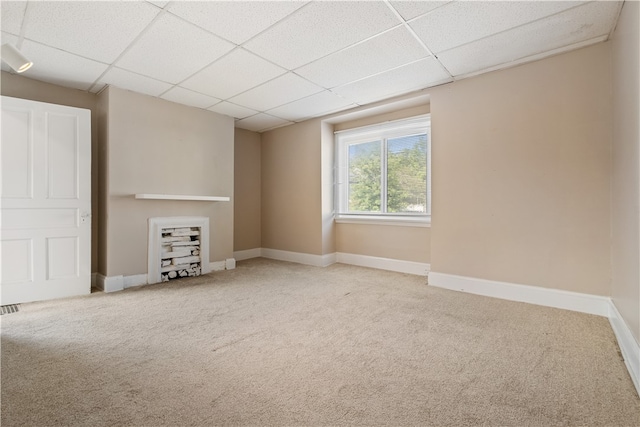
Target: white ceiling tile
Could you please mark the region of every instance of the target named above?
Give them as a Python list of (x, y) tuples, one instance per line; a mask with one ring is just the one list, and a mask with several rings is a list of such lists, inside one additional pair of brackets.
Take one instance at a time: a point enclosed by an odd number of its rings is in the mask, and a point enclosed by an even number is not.
[[(466, 74), (503, 64), (543, 52), (548, 51), (608, 34), (617, 16), (617, 4), (612, 2), (593, 2), (506, 32), (444, 52), (439, 55), (440, 60), (454, 76)], [(585, 26), (585, 22), (593, 23)]]
[(399, 95), (431, 86), (435, 84), (440, 84), (451, 80), (450, 76), (442, 69), (433, 57), (429, 57), (414, 63), (371, 77), (352, 83), (332, 89), (332, 91), (347, 99), (352, 100), (359, 104), (365, 104), (377, 101), (386, 98)]
[(148, 2), (153, 4), (160, 8), (164, 8), (169, 2), (170, 1), (163, 1), (147, 0)]
[(258, 114), (235, 122), (235, 127), (237, 127), (257, 132), (259, 132), (281, 126), (282, 126), (294, 123), (263, 113)]
[(178, 83), (188, 77), (231, 50), (235, 46), (211, 34), (170, 14), (165, 14), (155, 22), (122, 58), (118, 61), (117, 66), (170, 83)]
[(179, 87), (175, 87), (170, 90), (161, 96), (161, 98), (178, 103), (204, 109), (212, 106), (220, 102), (220, 99), (201, 94), (190, 90)]
[(430, 55), (409, 32), (406, 28), (402, 26), (371, 39), (330, 55), (296, 70), (296, 73), (323, 87), (330, 88), (341, 85), (409, 63)]
[(20, 75), (34, 79), (69, 87), (84, 90), (88, 90), (99, 77), (107, 68), (107, 65), (34, 42), (25, 39), (22, 47), (21, 52), (34, 63), (32, 67)]
[(106, 84), (148, 95), (157, 96), (171, 88), (171, 84), (163, 82), (125, 70), (114, 67), (107, 72), (100, 80), (99, 84)]
[(431, 11), (451, 1), (426, 1), (391, 1), (390, 3), (405, 20), (409, 20)]
[(427, 46), (436, 54), (443, 51), (479, 39), (576, 6), (585, 2), (567, 1), (562, 2), (550, 1), (456, 1), (445, 5), (422, 17), (410, 23), (410, 25)]
[(357, 107), (357, 105), (329, 91), (324, 91), (268, 111), (267, 113), (292, 121), (298, 121), (312, 117), (317, 117), (353, 107)]
[(209, 31), (235, 43), (239, 45), (267, 28), (304, 5), (306, 2), (286, 1), (269, 2), (251, 1), (184, 1), (172, 3), (168, 10), (172, 13), (185, 19)]
[(288, 69), (293, 69), (353, 44), (399, 24), (400, 20), (395, 15), (383, 2), (312, 2), (301, 8), (287, 18), (245, 44), (245, 48)]
[(236, 119), (241, 119), (257, 114), (258, 112), (254, 110), (240, 106), (234, 104), (226, 101), (223, 101), (207, 109), (214, 112), (232, 117)]
[(287, 71), (241, 48), (237, 49), (220, 59), (182, 83), (181, 86), (203, 93), (225, 99), (245, 91), (285, 73)]
[(264, 111), (305, 97), (323, 90), (319, 86), (315, 85), (292, 73), (288, 73), (230, 99), (233, 103), (260, 111)]
[(152, 20), (158, 12), (157, 8), (147, 2), (115, 1), (94, 2), (82, 1), (54, 1), (50, 2), (30, 2), (25, 35), (29, 39), (89, 58), (104, 62), (110, 62), (116, 59), (132, 41)]
[(0, 5), (1, 25), (2, 31), (17, 35), (19, 35), (27, 3), (26, 1), (1, 1)]

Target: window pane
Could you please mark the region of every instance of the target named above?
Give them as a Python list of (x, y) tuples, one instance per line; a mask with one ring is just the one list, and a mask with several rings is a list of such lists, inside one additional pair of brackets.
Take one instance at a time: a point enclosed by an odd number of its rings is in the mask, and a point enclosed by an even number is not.
[(416, 212), (425, 213), (427, 209), (426, 191), (427, 179), (427, 134), (421, 134), (391, 139), (387, 143), (387, 211), (395, 213), (406, 212)]
[(358, 211), (381, 212), (381, 140), (349, 145), (349, 202), (348, 210), (351, 212)]

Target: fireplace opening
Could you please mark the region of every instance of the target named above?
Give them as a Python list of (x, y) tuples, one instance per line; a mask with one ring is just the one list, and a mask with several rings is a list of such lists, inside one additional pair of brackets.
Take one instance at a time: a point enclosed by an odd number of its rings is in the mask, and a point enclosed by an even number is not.
[(210, 272), (209, 255), (209, 217), (160, 217), (158, 218), (149, 218), (148, 275), (148, 283), (155, 283), (168, 281), (185, 277), (199, 276)]
[(200, 227), (186, 227), (182, 228), (163, 228), (161, 232), (161, 281), (163, 282), (183, 277), (199, 276), (201, 273), (200, 240)]

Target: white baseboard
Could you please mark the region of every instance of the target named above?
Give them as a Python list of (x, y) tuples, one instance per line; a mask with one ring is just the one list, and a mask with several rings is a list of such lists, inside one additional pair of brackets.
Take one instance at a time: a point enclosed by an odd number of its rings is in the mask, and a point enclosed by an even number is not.
[(226, 264), (224, 260), (222, 261), (218, 261), (210, 262), (210, 271), (222, 271), (226, 269)]
[(141, 274), (128, 276), (123, 276), (123, 282), (124, 288), (128, 288), (147, 284), (148, 282), (148, 277), (146, 273), (145, 274)]
[(432, 271), (429, 275), (429, 285), (447, 289), (503, 299), (575, 311), (602, 316), (608, 318), (615, 335), (627, 368), (637, 392), (640, 396), (640, 346), (614, 304), (611, 298), (600, 296), (532, 286), (493, 281), (469, 277), (452, 275)]
[(91, 287), (93, 288), (97, 287), (97, 277), (98, 273), (92, 273), (91, 276)]
[(124, 290), (124, 280), (123, 276), (114, 276), (108, 277), (98, 273), (96, 275), (96, 287), (106, 293)]
[(256, 248), (252, 249), (233, 252), (237, 261), (260, 257), (309, 265), (320, 267), (326, 267), (337, 262), (361, 266), (381, 269), (399, 272), (426, 276), (430, 268), (430, 264), (392, 259), (337, 252), (323, 255), (319, 255), (278, 250), (267, 248)]
[(235, 260), (240, 261), (253, 258), (257, 258), (262, 256), (262, 248), (255, 248), (246, 250), (238, 251), (234, 251), (233, 255), (235, 259)]
[(609, 320), (615, 335), (628, 371), (631, 377), (637, 392), (640, 396), (640, 345), (635, 339), (631, 331), (617, 309), (612, 300), (608, 306), (610, 307)]
[(434, 286), (452, 290), (465, 292), (508, 300), (523, 302), (544, 306), (559, 308), (607, 317), (609, 316), (609, 298), (607, 297), (532, 286), (467, 277), (435, 272), (430, 272), (428, 284)]
[(428, 276), (430, 269), (430, 264), (401, 260), (362, 255), (356, 254), (336, 252), (337, 262), (341, 263), (386, 270), (423, 276)]
[(266, 258), (292, 262), (320, 267), (325, 267), (335, 262), (335, 254), (318, 255), (303, 253), (285, 251), (266, 248), (261, 248), (261, 256)]
[[(123, 290), (132, 287), (148, 284), (148, 277), (147, 273), (134, 275), (124, 276), (120, 275), (107, 277), (99, 273), (94, 273), (95, 281), (95, 287), (105, 292), (111, 292)], [(235, 258), (229, 258), (222, 261), (211, 262), (210, 267), (211, 271), (220, 271), (235, 268)]]

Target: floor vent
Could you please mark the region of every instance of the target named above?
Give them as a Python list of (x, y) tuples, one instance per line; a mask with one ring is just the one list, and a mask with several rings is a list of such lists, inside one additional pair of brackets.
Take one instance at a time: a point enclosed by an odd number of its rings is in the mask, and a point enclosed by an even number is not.
[(6, 305), (0, 306), (0, 315), (15, 313), (19, 311), (19, 305), (17, 304), (9, 304), (11, 305)]

